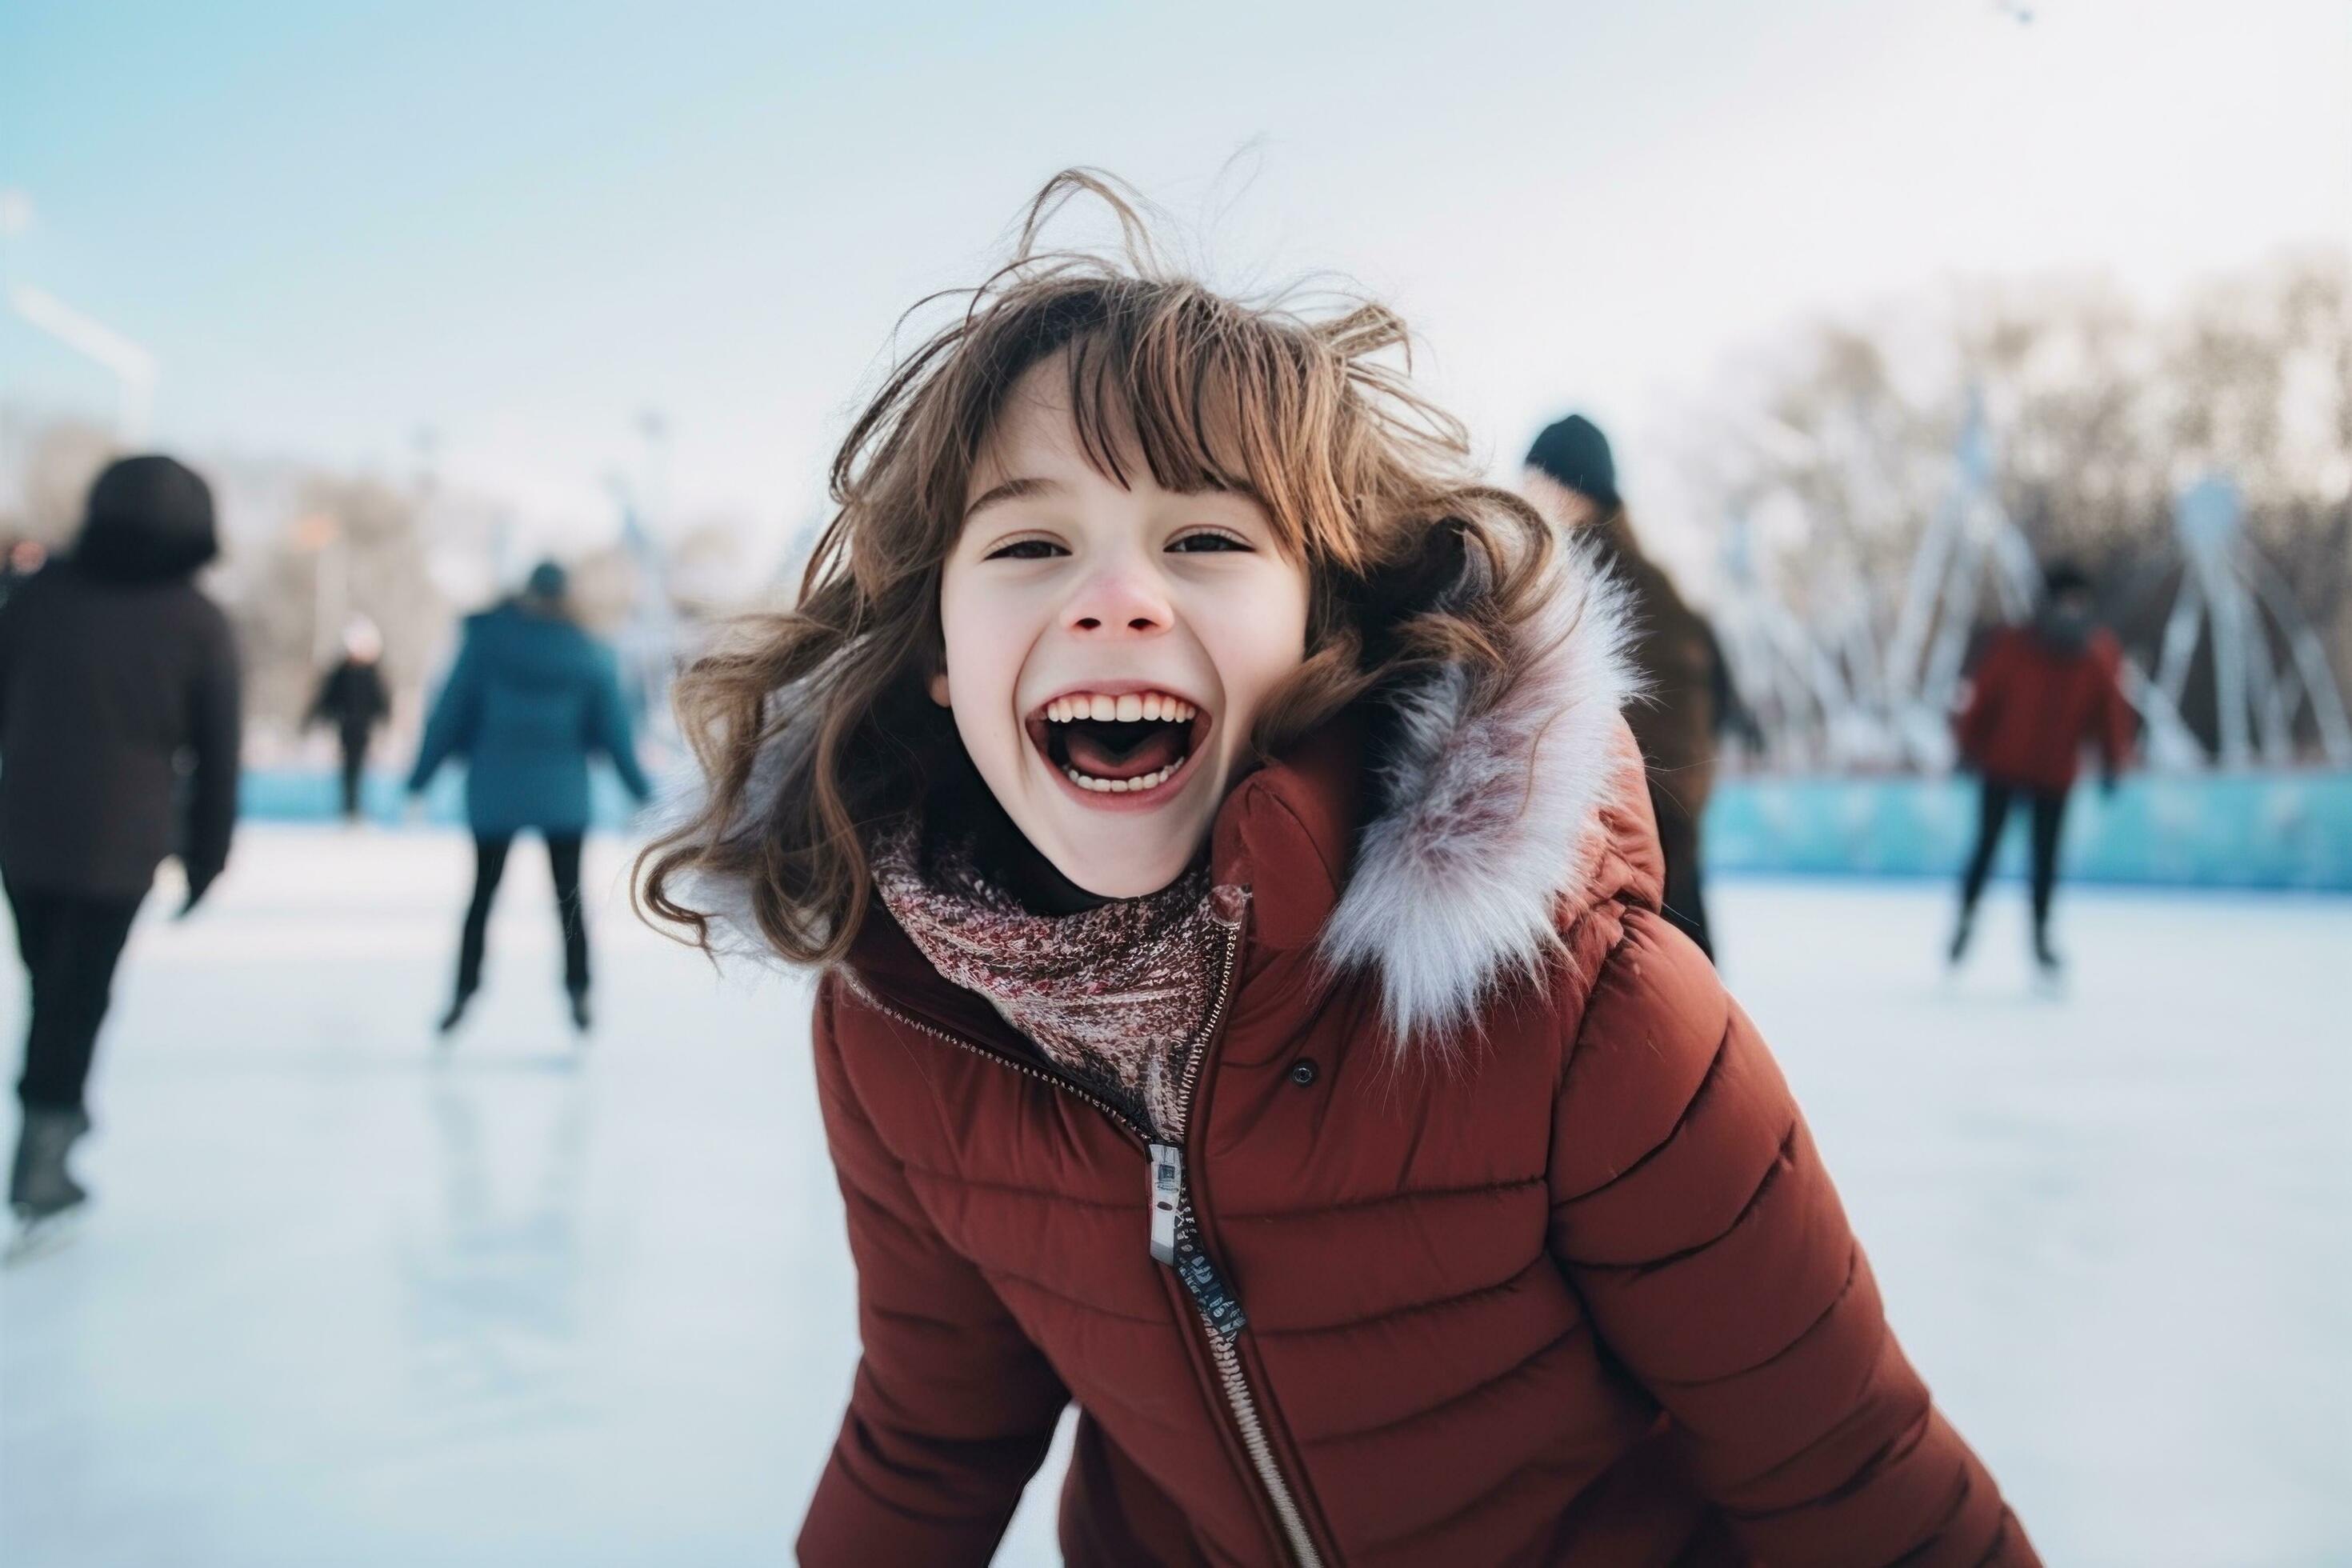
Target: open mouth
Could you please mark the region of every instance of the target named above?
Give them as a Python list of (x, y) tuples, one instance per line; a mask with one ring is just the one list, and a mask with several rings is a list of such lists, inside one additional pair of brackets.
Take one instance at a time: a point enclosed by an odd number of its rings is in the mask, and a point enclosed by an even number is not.
[(1026, 728), (1042, 755), (1076, 787), (1092, 794), (1134, 795), (1161, 790), (1181, 773), (1208, 731), (1210, 717), (1190, 700), (1154, 690), (1111, 693), (1076, 691), (1052, 700), (1029, 718)]

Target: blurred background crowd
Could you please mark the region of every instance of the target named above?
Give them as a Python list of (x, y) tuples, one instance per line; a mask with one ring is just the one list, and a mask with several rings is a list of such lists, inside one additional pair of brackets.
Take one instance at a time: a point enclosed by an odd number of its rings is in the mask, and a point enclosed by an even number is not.
[[(1208, 281), (1242, 293), (1364, 288), (1414, 323), (1422, 381), (1470, 425), (1490, 474), (1596, 540), (1640, 593), (1656, 708), (1638, 716), (1683, 918), (1770, 1022), (1903, 1318), (2053, 1562), (2320, 1563), (2351, 1557), (2352, 1067), (2341, 1028), (2352, 897), (2352, 11), (2334, 0), (1692, 4), (1500, 7), (1441, 22), (1410, 6), (1210, 6), (1110, 16), (1043, 3), (979, 16), (914, 5), (827, 17), (717, 6), (0, 7), (0, 621), (62, 594), (110, 462), (167, 451), (205, 488), (218, 552), (187, 566), (235, 644), (236, 855), (175, 843), (203, 915), (165, 931), (134, 900), (90, 941), (131, 956), (92, 1079), (97, 1233), (0, 1277), (0, 1561), (35, 1563), (772, 1560), (814, 1476), (856, 1340), (833, 1283), (847, 1267), (799, 1054), (806, 1001), (773, 977), (728, 988), (631, 926), (620, 889), (634, 808), (682, 759), (667, 689), (731, 615), (788, 605), (825, 510), (824, 460), (928, 296), (984, 277), (1025, 194), (1065, 163), (1108, 166), (1159, 202)], [(470, 647), (575, 681), (599, 743), (509, 790), (462, 723)], [(545, 837), (558, 900), (509, 894), (489, 945), (561, 978), (570, 1013), (474, 993), (515, 835)], [(19, 1000), (88, 1073), (107, 980), (27, 945)], [(1990, 877), (2030, 879), (2031, 932), (1987, 965), (1974, 912)], [(2228, 1343), (2149, 1394), (2145, 1365), (2218, 1337)], [(2162, 1151), (2218, 1150), (2229, 1168), (2194, 1190)], [(1007, 1542), (1008, 1562), (1048, 1551), (1050, 1497)], [(597, 934), (596, 1075), (585, 1069), (590, 925)], [(0, 843), (23, 935), (26, 853)], [(632, 1467), (648, 1481), (557, 1505)]]

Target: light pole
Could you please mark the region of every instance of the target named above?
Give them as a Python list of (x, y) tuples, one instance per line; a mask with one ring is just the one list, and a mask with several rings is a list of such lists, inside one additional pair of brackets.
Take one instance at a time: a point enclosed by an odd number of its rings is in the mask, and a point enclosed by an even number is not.
[(341, 641), (348, 603), (348, 558), (341, 520), (330, 512), (317, 511), (296, 520), (291, 535), (297, 549), (313, 555), (313, 665), (322, 667), (331, 660)]
[(9, 289), (9, 302), (20, 318), (113, 374), (118, 381), (117, 437), (127, 450), (144, 446), (159, 367), (153, 356), (142, 347), (69, 307), (55, 296), (33, 285), (16, 284)]
[[(29, 283), (12, 281), (6, 287), (7, 304), (21, 320), (114, 375), (118, 385), (117, 439), (125, 449), (136, 450), (145, 444), (159, 368), (154, 355), (144, 347), (67, 304), (48, 290)], [(31, 228), (35, 215), (30, 198), (23, 190), (0, 188), (0, 238), (11, 238)]]

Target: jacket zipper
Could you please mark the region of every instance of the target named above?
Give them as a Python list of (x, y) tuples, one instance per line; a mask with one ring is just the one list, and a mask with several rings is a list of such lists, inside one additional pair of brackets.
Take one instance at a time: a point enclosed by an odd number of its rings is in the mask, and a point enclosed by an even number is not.
[[(1199, 1246), (1184, 1171), (1182, 1142), (1187, 1127), (1169, 1130), (1179, 1142), (1151, 1144), (1152, 1255), (1175, 1269), (1201, 1314), (1213, 1362), (1246, 1454), (1280, 1522), (1297, 1568), (1321, 1568), (1321, 1560), (1295, 1497), (1280, 1469), (1238, 1353), (1237, 1335), (1247, 1321), (1237, 1299)], [(1187, 1060), (1178, 1099), (1187, 1125), (1198, 1075), (1230, 1004), (1244, 921), (1238, 911), (1233, 920), (1217, 919), (1226, 934), (1216, 1000), (1195, 1050)]]
[[(1294, 1494), (1281, 1472), (1240, 1358), (1235, 1340), (1247, 1321), (1237, 1298), (1197, 1241), (1184, 1163), (1182, 1127), (1170, 1130), (1180, 1142), (1165, 1144), (1110, 1102), (1062, 1076), (918, 1020), (883, 1001), (844, 965), (844, 980), (866, 1005), (906, 1026), (1027, 1076), (1089, 1103), (1145, 1148), (1148, 1158), (1150, 1251), (1156, 1260), (1172, 1268), (1201, 1318), (1217, 1377), (1250, 1463), (1281, 1525), (1297, 1568), (1322, 1568), (1322, 1561)], [(1200, 1070), (1230, 1005), (1244, 921), (1238, 913), (1231, 920), (1213, 916), (1226, 933), (1215, 1002), (1185, 1068), (1178, 1096), (1186, 1122)]]

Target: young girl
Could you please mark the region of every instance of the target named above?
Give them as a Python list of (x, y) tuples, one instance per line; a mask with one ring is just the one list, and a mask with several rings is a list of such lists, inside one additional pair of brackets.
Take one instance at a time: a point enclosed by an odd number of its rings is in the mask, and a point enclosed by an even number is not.
[(695, 668), (679, 700), (709, 779), (692, 816), (646, 852), (646, 904), (715, 949), (748, 944), (823, 970), (814, 1030), (818, 1086), (857, 1262), (864, 1353), (845, 1423), (798, 1542), (807, 1563), (984, 1563), (1070, 1399), (1082, 1414), (1060, 1519), (1075, 1564), (2032, 1563), (2025, 1535), (1893, 1342), (1869, 1271), (1771, 1056), (1696, 949), (1660, 917), (1657, 838), (1626, 727), (1619, 606), (1517, 498), (1468, 482), (1464, 436), (1376, 358), (1404, 332), (1377, 306), (1318, 321), (1221, 298), (1152, 264), (1034, 253), (1038, 216), (1081, 188), (1134, 215), (1095, 181), (1066, 174), (1042, 196), (1017, 259), (899, 369), (856, 424), (833, 468), (838, 506), (797, 606)]

